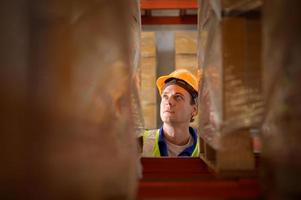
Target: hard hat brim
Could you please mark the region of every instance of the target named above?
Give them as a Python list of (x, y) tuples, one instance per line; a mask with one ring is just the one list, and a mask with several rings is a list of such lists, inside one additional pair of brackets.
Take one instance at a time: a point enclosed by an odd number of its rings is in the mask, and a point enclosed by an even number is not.
[(162, 95), (163, 90), (166, 83), (165, 84), (166, 80), (167, 80), (171, 78), (179, 79), (185, 82), (193, 88), (193, 90), (195, 90), (198, 94), (198, 89), (196, 85), (194, 88), (193, 84), (194, 83), (192, 83), (188, 80), (183, 79), (179, 77), (175, 76), (171, 74), (163, 76), (162, 76), (157, 79), (156, 84), (159, 91), (160, 95)]
[(162, 76), (157, 79), (156, 84), (159, 91), (160, 95), (162, 95), (163, 89), (165, 85), (165, 81), (170, 78), (174, 78), (173, 76), (167, 75), (166, 76)]

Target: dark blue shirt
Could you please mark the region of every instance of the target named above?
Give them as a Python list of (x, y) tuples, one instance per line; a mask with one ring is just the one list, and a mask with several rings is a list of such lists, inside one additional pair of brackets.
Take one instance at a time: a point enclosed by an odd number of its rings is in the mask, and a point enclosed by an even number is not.
[[(178, 156), (191, 156), (196, 146), (197, 142), (197, 137), (196, 130), (192, 129), (194, 128), (189, 127), (189, 131), (193, 139), (193, 144), (190, 146), (184, 149)], [(164, 135), (163, 127), (161, 127), (159, 131), (159, 135), (158, 144), (161, 156), (168, 156), (168, 151), (167, 146)]]

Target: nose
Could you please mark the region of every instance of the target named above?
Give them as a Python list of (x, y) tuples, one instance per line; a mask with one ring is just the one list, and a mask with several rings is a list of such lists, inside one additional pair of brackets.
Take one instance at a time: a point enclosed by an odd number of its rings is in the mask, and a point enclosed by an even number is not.
[(174, 101), (172, 97), (173, 96), (170, 96), (167, 98), (165, 103), (170, 106), (174, 105)]

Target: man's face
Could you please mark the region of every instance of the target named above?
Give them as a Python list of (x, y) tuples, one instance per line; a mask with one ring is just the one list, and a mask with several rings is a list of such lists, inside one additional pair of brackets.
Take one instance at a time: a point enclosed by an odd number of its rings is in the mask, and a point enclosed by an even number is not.
[(181, 87), (177, 85), (169, 85), (163, 90), (161, 98), (160, 110), (160, 114), (161, 118), (164, 123), (189, 123), (191, 119), (192, 116), (196, 115), (197, 110), (196, 105), (192, 105), (190, 104), (191, 100), (191, 96), (186, 90)]

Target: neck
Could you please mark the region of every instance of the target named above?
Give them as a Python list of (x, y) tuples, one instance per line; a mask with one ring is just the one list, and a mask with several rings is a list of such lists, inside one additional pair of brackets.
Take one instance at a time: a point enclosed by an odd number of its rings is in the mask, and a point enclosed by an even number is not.
[(166, 139), (167, 140), (172, 143), (176, 145), (184, 145), (188, 142), (190, 137), (189, 128), (189, 124), (181, 124), (176, 126), (164, 123), (163, 126), (164, 135)]

